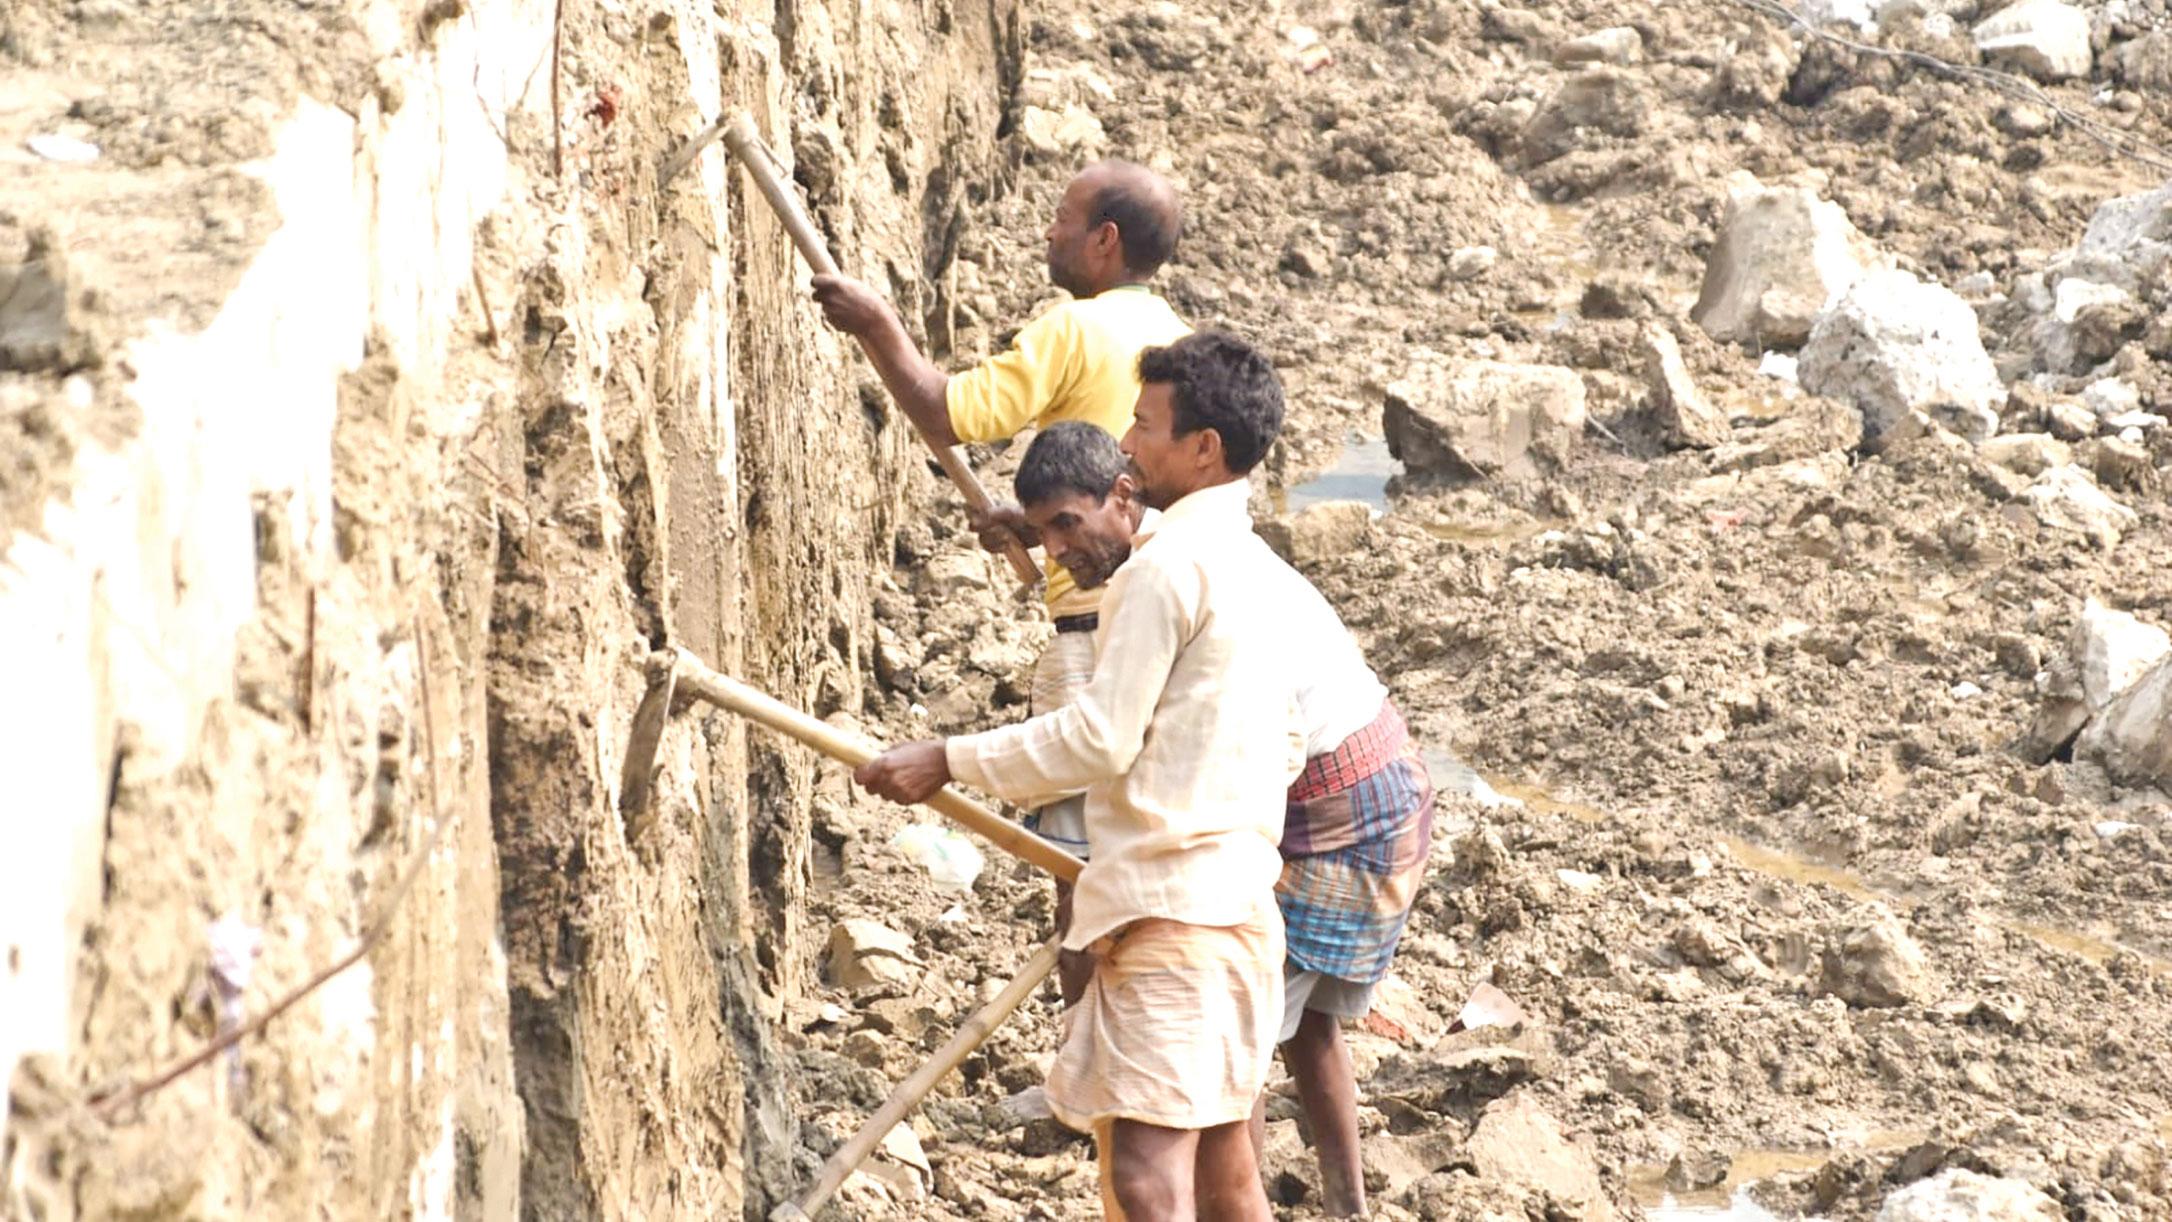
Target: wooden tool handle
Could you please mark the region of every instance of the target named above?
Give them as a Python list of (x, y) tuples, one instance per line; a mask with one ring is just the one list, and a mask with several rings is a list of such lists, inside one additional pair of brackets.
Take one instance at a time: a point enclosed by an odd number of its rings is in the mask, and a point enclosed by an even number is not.
[[(687, 652), (679, 649), (676, 664), (678, 692), (695, 696), (778, 731), (854, 768), (880, 753), (874, 745), (839, 731), (737, 680), (708, 668)], [(1015, 823), (1003, 818), (947, 786), (923, 803), (1025, 862), (1041, 867), (1065, 882), (1075, 882), (1083, 863)]]
[[(840, 271), (822, 239), (757, 134), (748, 115), (740, 113), (725, 127), (722, 139), (728, 150), (746, 167), (763, 197), (772, 207), (805, 260), (818, 274), (837, 275)], [(984, 514), (993, 503), (956, 446), (941, 446), (923, 432), (919, 433), (973, 510)], [(1014, 538), (1004, 551), (1021, 583), (1038, 583), (1042, 574), (1022, 542)]]
[(861, 1166), (889, 1132), (920, 1104), (940, 1079), (965, 1059), (1047, 978), (1058, 962), (1061, 945), (1060, 937), (1041, 946), (1003, 990), (971, 1016), (944, 1045), (895, 1088), (877, 1111), (827, 1160), (797, 1202), (779, 1205), (770, 1215), (770, 1222), (797, 1222), (814, 1217), (843, 1183)]

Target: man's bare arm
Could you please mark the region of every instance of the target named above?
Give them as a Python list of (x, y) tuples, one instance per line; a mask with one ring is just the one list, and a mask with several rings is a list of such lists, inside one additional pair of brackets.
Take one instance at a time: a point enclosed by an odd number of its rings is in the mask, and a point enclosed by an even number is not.
[(947, 398), (948, 377), (920, 352), (893, 307), (865, 283), (842, 276), (817, 275), (813, 280), (813, 294), (830, 324), (858, 339), (894, 400), (930, 441), (938, 446), (956, 445), (958, 440), (950, 422)]

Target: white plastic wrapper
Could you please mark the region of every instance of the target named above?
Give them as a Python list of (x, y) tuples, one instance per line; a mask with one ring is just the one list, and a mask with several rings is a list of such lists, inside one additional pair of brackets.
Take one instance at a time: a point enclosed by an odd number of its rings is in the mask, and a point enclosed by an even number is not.
[(891, 844), (925, 869), (940, 889), (969, 890), (985, 865), (984, 855), (971, 840), (956, 830), (932, 824), (913, 824), (902, 829), (893, 837)]

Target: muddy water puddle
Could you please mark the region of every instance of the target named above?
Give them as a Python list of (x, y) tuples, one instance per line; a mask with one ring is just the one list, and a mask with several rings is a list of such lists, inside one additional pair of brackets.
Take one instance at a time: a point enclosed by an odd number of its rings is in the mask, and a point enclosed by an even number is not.
[(1667, 1164), (1644, 1164), (1628, 1170), (1628, 1185), (1631, 1196), (1655, 1222), (1725, 1219), (1734, 1222), (1759, 1222), (1777, 1217), (1753, 1201), (1747, 1192), (1753, 1185), (1782, 1175), (1814, 1172), (1835, 1157), (1847, 1153), (1882, 1154), (1906, 1149), (1925, 1139), (1925, 1131), (1872, 1131), (1860, 1142), (1822, 1150), (1796, 1150), (1773, 1148), (1749, 1148), (1726, 1151), (1729, 1161), (1726, 1178), (1706, 1188), (1677, 1192), (1666, 1187)]
[(1402, 473), (1403, 467), (1391, 454), (1384, 439), (1353, 434), (1345, 441), (1338, 459), (1327, 471), (1293, 486), (1278, 495), (1278, 504), (1283, 512), (1294, 512), (1313, 504), (1334, 501), (1356, 501), (1366, 504), (1377, 513), (1384, 513), (1388, 505), (1387, 487), (1390, 480)]

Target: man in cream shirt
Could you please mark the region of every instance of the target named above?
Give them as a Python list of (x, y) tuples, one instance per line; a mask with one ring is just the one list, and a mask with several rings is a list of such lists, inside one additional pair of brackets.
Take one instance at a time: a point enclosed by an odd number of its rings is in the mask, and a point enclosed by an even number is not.
[(1275, 897), (1285, 790), (1303, 767), (1305, 746), (1277, 603), (1283, 565), (1251, 531), (1246, 477), (1271, 445), (1284, 415), (1280, 384), (1267, 358), (1234, 337), (1208, 331), (1142, 353), (1136, 418), (1121, 442), (1144, 500), (1163, 512), (1151, 535), (1142, 535), (1103, 595), (1099, 658), (1087, 686), (1070, 705), (1009, 728), (895, 748), (855, 772), (863, 787), (896, 801), (918, 802), (953, 779), (1018, 802), (1084, 788), (1090, 860), (1077, 885), (1066, 946), (1093, 954), (1093, 973), (1081, 1000), (1067, 1011), (1063, 1043), (1046, 1085), (1057, 1118), (1095, 1134), (1103, 1152), (1104, 1196), (1128, 1219), (1270, 1218), (1247, 1125), (1269, 1069), (1283, 1013), (1283, 934)]
[[(1285, 567), (1278, 604), (1287, 663), (1294, 676), (1309, 763), (1289, 791), (1280, 851), (1285, 863), (1277, 890), (1287, 945), (1281, 1046), (1321, 1168), (1321, 1204), (1331, 1217), (1366, 1214), (1355, 1078), (1339, 1026), (1368, 1013), (1375, 984), (1385, 976), (1424, 874), (1431, 838), (1433, 792), (1425, 764), (1384, 687), (1334, 610), (1301, 574)], [(1088, 424), (1067, 421), (1040, 432), (1020, 464), (1015, 489), (1037, 542), (1087, 590), (1101, 588), (1128, 561), (1136, 535), (1154, 533), (1155, 514), (1139, 501), (1115, 439)], [(1263, 1139), (1263, 1115), (1255, 1118), (1255, 1145)]]

